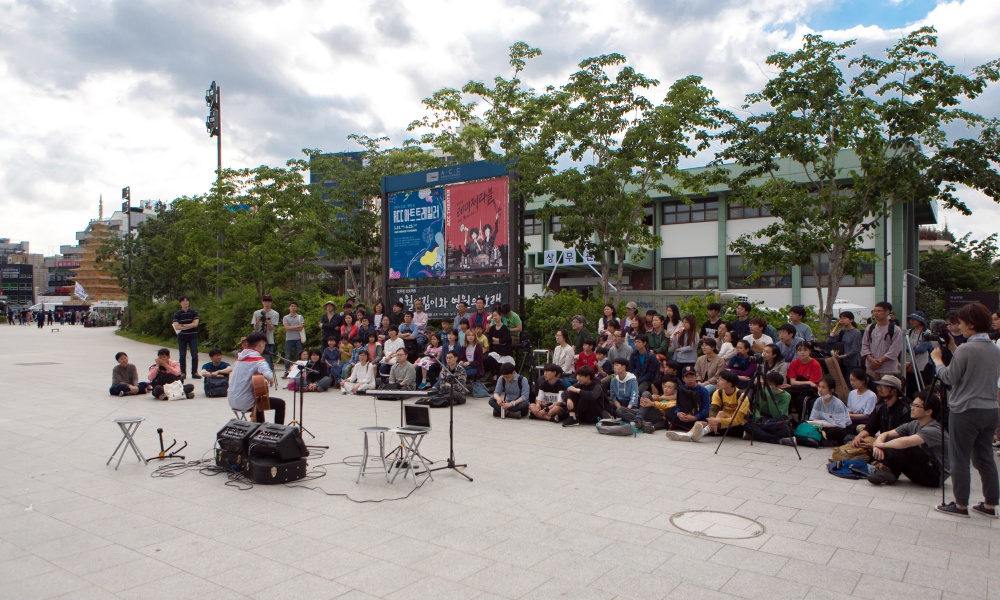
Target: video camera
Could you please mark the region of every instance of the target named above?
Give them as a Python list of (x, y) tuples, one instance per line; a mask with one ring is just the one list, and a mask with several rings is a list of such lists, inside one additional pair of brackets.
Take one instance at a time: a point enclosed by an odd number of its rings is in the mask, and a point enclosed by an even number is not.
[(753, 364), (764, 364), (764, 358), (761, 353), (757, 353), (749, 356), (747, 361)]
[(951, 340), (951, 334), (946, 323), (935, 329), (931, 329), (925, 330), (922, 334), (922, 340), (932, 342), (936, 341), (943, 347), (947, 347)]

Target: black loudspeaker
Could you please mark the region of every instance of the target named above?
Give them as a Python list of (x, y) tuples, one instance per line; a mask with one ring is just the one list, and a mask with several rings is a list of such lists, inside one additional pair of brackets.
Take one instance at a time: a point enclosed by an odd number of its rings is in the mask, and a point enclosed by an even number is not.
[(263, 423), (250, 437), (248, 452), (247, 456), (251, 457), (255, 460), (259, 458), (272, 458), (287, 461), (301, 458), (310, 455), (302, 438), (301, 432), (297, 427), (267, 423)]
[(248, 463), (247, 474), (255, 484), (269, 485), (285, 483), (301, 479), (306, 476), (307, 463), (305, 457), (292, 460), (281, 460), (269, 458), (261, 458), (255, 457)]
[(234, 419), (226, 424), (217, 434), (216, 453), (216, 465), (224, 469), (239, 471), (244, 468), (249, 447), (251, 437), (259, 428), (261, 424)]

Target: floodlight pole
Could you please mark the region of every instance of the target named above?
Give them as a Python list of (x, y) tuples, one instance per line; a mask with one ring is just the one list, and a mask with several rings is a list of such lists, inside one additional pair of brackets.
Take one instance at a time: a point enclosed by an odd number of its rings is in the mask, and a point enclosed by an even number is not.
[[(206, 104), (211, 109), (205, 124), (210, 136), (217, 138), (217, 190), (221, 198), (222, 159), (221, 98), (221, 86), (217, 86), (214, 80), (205, 95)], [(219, 246), (217, 252), (217, 278), (216, 293), (218, 299), (222, 297), (221, 279), (223, 270), (222, 257), (223, 234), (219, 232), (217, 239)]]

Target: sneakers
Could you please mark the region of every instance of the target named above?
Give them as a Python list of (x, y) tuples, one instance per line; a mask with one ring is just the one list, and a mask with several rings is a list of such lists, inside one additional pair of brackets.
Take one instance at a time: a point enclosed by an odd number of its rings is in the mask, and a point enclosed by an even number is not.
[(522, 413), (519, 411), (507, 411), (507, 415), (506, 413), (507, 418), (518, 419), (518, 420), (522, 418)]
[(422, 381), (420, 385), (418, 387), (419, 390), (422, 390), (427, 388), (429, 384), (427, 381)]
[(898, 478), (891, 470), (881, 463), (875, 463), (874, 468), (874, 472), (868, 478), (869, 483), (876, 485), (890, 485), (895, 484), (898, 480)]
[(969, 519), (969, 514), (968, 509), (962, 509), (957, 507), (956, 503), (953, 501), (946, 504), (942, 504), (935, 506), (935, 510), (942, 513)]
[(198, 373), (194, 373), (192, 376), (193, 379), (202, 379), (202, 376)]
[(194, 392), (190, 392), (186, 394), (187, 399), (194, 399), (195, 395)]
[(691, 431), (690, 435), (691, 441), (696, 442), (700, 440), (704, 436), (706, 432), (706, 428), (702, 422), (696, 422)]
[(795, 446), (797, 445), (794, 437), (788, 437), (784, 438), (780, 438), (779, 443), (782, 445), (791, 446)]
[(671, 430), (666, 430), (666, 437), (673, 441), (680, 441), (689, 442), (693, 441), (692, 437), (690, 433)]
[(501, 411), (499, 410), (494, 410), (493, 413), (493, 418), (497, 418), (497, 419), (501, 418)]
[(120, 391), (118, 395), (119, 397), (123, 397), (125, 396), (125, 392), (124, 391)]
[(157, 396), (157, 400), (163, 401), (167, 401), (168, 399), (166, 394), (161, 393), (161, 394)]
[(549, 418), (551, 422), (555, 423), (559, 423), (561, 420), (561, 415), (554, 415)]
[(996, 519), (998, 518), (997, 508), (987, 509), (984, 503), (981, 502), (971, 507), (972, 510), (989, 518)]
[(562, 426), (565, 427), (570, 427), (577, 426), (581, 423), (572, 415), (567, 417), (565, 421), (563, 421)]
[(528, 415), (528, 419), (531, 420), (536, 420), (539, 418), (535, 416), (535, 414), (529, 411)]
[(641, 431), (647, 434), (651, 434), (655, 432), (655, 427), (651, 424), (639, 419), (635, 420), (637, 421), (633, 421), (633, 425), (636, 429)]

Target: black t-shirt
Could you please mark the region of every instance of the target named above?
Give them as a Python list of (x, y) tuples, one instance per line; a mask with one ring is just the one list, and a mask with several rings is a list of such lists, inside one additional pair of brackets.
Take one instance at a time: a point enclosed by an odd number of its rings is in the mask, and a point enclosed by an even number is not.
[(720, 319), (713, 323), (707, 321), (701, 326), (700, 331), (700, 337), (702, 338), (707, 337), (715, 339), (717, 338), (718, 327), (723, 321)]
[[(189, 325), (195, 320), (199, 318), (198, 311), (190, 309), (186, 311), (180, 310), (174, 313), (173, 322), (183, 325)], [(197, 328), (194, 329), (184, 330), (177, 333), (179, 337), (189, 338), (197, 336)]]
[(750, 334), (750, 327), (749, 323), (750, 319), (749, 318), (745, 320), (736, 320), (729, 324), (729, 329), (732, 333), (734, 343)]

